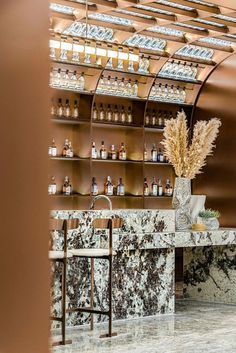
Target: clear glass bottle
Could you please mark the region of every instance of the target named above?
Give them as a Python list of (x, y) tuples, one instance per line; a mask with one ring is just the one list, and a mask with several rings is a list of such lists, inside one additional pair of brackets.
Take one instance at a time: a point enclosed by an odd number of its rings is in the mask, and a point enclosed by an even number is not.
[(158, 196), (162, 196), (163, 194), (163, 188), (161, 179), (159, 179), (158, 182)]
[(50, 156), (52, 157), (56, 157), (57, 155), (57, 148), (55, 143), (55, 139), (53, 137), (52, 142), (51, 146), (50, 146), (48, 151), (49, 155)]
[(153, 145), (151, 152), (151, 161), (156, 162), (157, 160), (157, 150), (156, 145), (154, 142)]
[(149, 109), (147, 109), (145, 115), (145, 126), (149, 126), (150, 124), (150, 116)]
[(96, 103), (94, 103), (93, 107), (92, 116), (92, 120), (96, 121), (96, 119), (97, 121), (99, 117), (98, 112), (96, 105)]
[(122, 78), (119, 84), (118, 89), (118, 94), (122, 96), (126, 94), (125, 92), (126, 88), (124, 78)]
[(157, 184), (156, 179), (154, 176), (153, 179), (151, 186), (151, 195), (153, 196), (157, 196), (158, 194), (158, 186)]
[(120, 147), (118, 156), (119, 160), (126, 160), (127, 156), (126, 157), (126, 152), (125, 147), (123, 141), (121, 144), (121, 147)]
[(91, 152), (91, 158), (93, 159), (97, 159), (98, 157), (96, 147), (94, 140), (92, 143)]
[(108, 175), (104, 186), (104, 191), (105, 195), (110, 196), (112, 196), (113, 195), (114, 187), (112, 183), (110, 175), (109, 177)]
[(118, 85), (119, 87), (118, 82), (118, 77), (115, 77), (115, 78), (112, 83), (111, 87), (114, 94), (114, 95), (118, 95)]
[(91, 195), (94, 196), (98, 195), (98, 186), (96, 180), (96, 178), (94, 177), (92, 178), (91, 191)]
[(62, 193), (65, 195), (71, 195), (72, 193), (72, 186), (71, 184), (68, 176), (65, 176), (64, 181), (62, 188)]
[(85, 83), (84, 72), (82, 72), (78, 80), (77, 85), (77, 90), (83, 91), (85, 87)]
[(168, 100), (168, 86), (166, 83), (164, 89), (162, 92), (162, 97), (164, 101)]
[(129, 105), (128, 109), (126, 121), (128, 124), (132, 124), (133, 122), (133, 118), (132, 109)]
[(174, 98), (173, 96), (174, 100), (175, 101), (180, 102), (180, 90), (178, 85), (174, 93)]
[(144, 144), (144, 148), (143, 157), (144, 161), (148, 161), (148, 154), (146, 144)]
[(133, 95), (133, 91), (131, 81), (131, 79), (129, 79), (125, 87), (125, 95), (129, 96)]
[(105, 148), (104, 141), (102, 141), (101, 145), (100, 154), (100, 158), (105, 160), (105, 158), (106, 160), (108, 156), (106, 146)]
[(165, 127), (166, 122), (168, 119), (167, 111), (164, 111), (163, 115), (163, 119), (164, 125)]
[(134, 83), (132, 86), (132, 95), (136, 97), (138, 96), (138, 82), (136, 79)]
[(68, 152), (67, 153), (69, 158), (73, 158), (74, 157), (74, 153), (71, 141), (69, 141), (68, 148)]
[(70, 118), (71, 116), (71, 110), (69, 100), (70, 99), (66, 99), (66, 103), (64, 107), (64, 111), (63, 115), (67, 118)]
[(184, 86), (183, 88), (180, 92), (180, 101), (183, 103), (187, 102), (186, 101), (186, 89)]
[(155, 98), (156, 96), (156, 85), (157, 84), (153, 83), (150, 94), (150, 97)]
[(62, 117), (63, 115), (63, 111), (62, 100), (60, 97), (58, 100), (57, 111), (57, 115), (58, 117)]
[(117, 158), (117, 153), (115, 149), (115, 146), (113, 145), (112, 144), (109, 152), (109, 158), (113, 160), (116, 160)]
[(79, 117), (79, 110), (77, 100), (75, 100), (74, 103), (73, 111), (72, 116), (73, 118), (78, 119)]
[(168, 94), (167, 99), (172, 102), (174, 99), (174, 87), (172, 84), (169, 88), (168, 86)]
[(126, 115), (125, 110), (123, 105), (120, 112), (120, 117), (119, 121), (124, 124), (126, 121)]
[(119, 113), (117, 105), (115, 105), (114, 110), (113, 116), (113, 120), (114, 122), (118, 122), (119, 120)]
[(164, 193), (165, 196), (171, 197), (173, 194), (173, 188), (171, 184), (170, 185), (170, 181), (171, 180), (167, 179), (165, 188)]
[(110, 122), (111, 120), (112, 122), (112, 115), (113, 115), (110, 104), (108, 104), (106, 112), (106, 120)]
[(57, 192), (57, 184), (56, 186), (55, 176), (52, 176), (50, 182), (48, 186), (48, 194), (51, 195), (55, 195)]
[(69, 87), (69, 88), (73, 90), (74, 89), (76, 89), (77, 85), (78, 78), (77, 77), (77, 73), (78, 72), (74, 71), (70, 78)]
[(103, 105), (103, 103), (100, 104), (99, 115), (99, 119), (100, 121), (104, 121), (105, 119), (105, 111)]
[(162, 101), (164, 98), (164, 96), (163, 87), (161, 83), (160, 82), (156, 91), (156, 96), (157, 100), (158, 100)]
[(156, 125), (156, 111), (157, 110), (153, 109), (151, 119), (151, 125), (154, 126)]
[(104, 84), (105, 82), (104, 88), (104, 92), (108, 94), (111, 94), (112, 89), (112, 85), (111, 76), (109, 75), (105, 81)]
[(53, 99), (52, 98), (51, 105), (51, 114), (52, 116), (56, 116), (57, 114), (57, 108), (54, 103)]
[(56, 87), (60, 87), (62, 84), (62, 73), (60, 68), (58, 68), (57, 72), (56, 70), (54, 76), (53, 83), (52, 85)]
[(164, 161), (164, 157), (163, 152), (161, 149), (162, 148), (159, 148), (157, 156), (157, 161), (161, 163), (165, 162)]
[(104, 75), (101, 75), (101, 78), (100, 78), (97, 90), (101, 93), (103, 93), (105, 88), (105, 86)]
[(143, 191), (144, 196), (149, 196), (149, 187), (147, 182), (147, 178), (145, 176), (144, 180)]
[(125, 189), (124, 185), (122, 181), (122, 180), (121, 176), (118, 181), (117, 188), (117, 195), (120, 196), (124, 196), (125, 194)]
[(70, 84), (69, 70), (66, 70), (62, 78), (61, 85), (61, 87), (65, 88), (69, 88)]
[(160, 127), (164, 126), (163, 118), (162, 115), (162, 111), (160, 110), (159, 109), (157, 123), (159, 124), (156, 124)]

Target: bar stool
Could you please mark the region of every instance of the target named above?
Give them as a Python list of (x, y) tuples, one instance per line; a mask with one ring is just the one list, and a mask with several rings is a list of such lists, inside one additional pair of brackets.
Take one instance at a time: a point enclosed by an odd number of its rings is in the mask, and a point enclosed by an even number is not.
[(67, 263), (68, 259), (73, 257), (72, 252), (67, 250), (67, 240), (68, 230), (72, 230), (78, 228), (79, 224), (79, 219), (70, 219), (66, 220), (58, 219), (50, 219), (50, 231), (62, 231), (63, 233), (64, 241), (63, 250), (56, 251), (52, 250), (49, 251), (49, 260), (53, 262), (58, 262), (62, 264), (62, 276), (61, 291), (62, 295), (61, 304), (61, 309), (62, 313), (61, 317), (50, 317), (51, 320), (61, 322), (61, 330), (62, 340), (58, 342), (53, 342), (53, 346), (59, 345), (63, 345), (72, 343), (72, 340), (66, 340), (66, 312), (67, 314), (66, 305), (66, 297), (67, 285), (66, 281), (67, 269)]
[[(106, 337), (110, 337), (118, 335), (112, 332), (112, 272), (113, 256), (117, 254), (113, 249), (113, 229), (117, 229), (123, 227), (123, 218), (112, 218), (107, 219), (103, 218), (99, 219), (97, 218), (92, 221), (92, 225), (94, 229), (105, 230), (109, 230), (109, 248), (105, 249), (100, 248), (100, 249), (91, 248), (79, 249), (70, 250), (74, 256), (82, 258), (91, 258), (91, 277), (90, 275), (91, 284), (90, 307), (80, 307), (72, 309), (68, 309), (68, 312), (83, 312), (91, 314), (91, 331), (93, 328), (93, 314), (100, 314), (108, 316), (109, 320), (108, 330), (108, 334), (101, 335), (100, 338)], [(109, 261), (108, 287), (108, 310), (99, 310), (94, 308), (94, 259), (105, 259)]]

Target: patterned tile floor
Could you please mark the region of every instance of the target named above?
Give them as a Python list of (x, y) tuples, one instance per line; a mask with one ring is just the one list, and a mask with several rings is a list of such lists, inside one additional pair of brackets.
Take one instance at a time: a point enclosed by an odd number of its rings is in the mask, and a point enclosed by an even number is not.
[(91, 333), (88, 326), (79, 328), (68, 329), (68, 338), (72, 338), (73, 343), (64, 347), (56, 347), (51, 351), (54, 353), (194, 353), (236, 353), (236, 306), (214, 304), (210, 304), (188, 301), (178, 301), (176, 305), (176, 315), (166, 315), (121, 321), (114, 322), (114, 329), (119, 335), (110, 339), (100, 339), (99, 334), (105, 332), (107, 325), (103, 324), (95, 326), (95, 330)]

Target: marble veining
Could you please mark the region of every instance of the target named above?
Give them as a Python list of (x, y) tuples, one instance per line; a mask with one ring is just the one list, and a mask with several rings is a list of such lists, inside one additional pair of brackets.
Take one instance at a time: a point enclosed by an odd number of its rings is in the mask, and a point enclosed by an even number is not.
[(229, 245), (236, 244), (236, 229), (232, 229), (222, 228), (221, 229), (212, 231), (197, 232), (197, 231), (175, 232), (175, 247), (193, 247), (198, 246)]

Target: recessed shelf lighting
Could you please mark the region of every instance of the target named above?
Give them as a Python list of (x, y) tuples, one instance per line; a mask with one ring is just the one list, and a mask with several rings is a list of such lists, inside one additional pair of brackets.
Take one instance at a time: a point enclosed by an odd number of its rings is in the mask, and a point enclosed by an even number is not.
[(225, 16), (227, 15), (218, 14), (220, 15), (215, 15), (212, 17), (227, 21), (231, 22), (236, 23), (236, 19), (235, 17)]
[(55, 3), (50, 3), (50, 5), (49, 6), (50, 10), (66, 14), (68, 14), (72, 15), (75, 10), (75, 8), (68, 6), (63, 5)]
[(147, 28), (147, 30), (152, 32), (164, 34), (172, 36), (181, 37), (183, 37), (185, 34), (185, 32), (178, 30), (177, 30), (170, 28), (158, 26), (154, 26)]
[(166, 0), (155, 0), (155, 4), (156, 3), (168, 6), (175, 8), (177, 8), (188, 11), (193, 11), (196, 10), (192, 7), (188, 7), (190, 6), (183, 5), (176, 3), (171, 2)]
[(186, 45), (178, 50), (176, 53), (178, 55), (188, 57), (195, 58), (208, 61), (212, 59), (214, 53), (213, 49), (203, 47), (194, 45)]
[(210, 25), (221, 28), (227, 27), (223, 24), (219, 24), (221, 23), (206, 20), (198, 18), (199, 19), (194, 19), (194, 22), (197, 22), (203, 24)]
[(166, 42), (165, 40), (153, 37), (136, 34), (130, 38), (126, 40), (126, 44), (130, 45), (131, 46), (137, 46), (137, 47), (146, 49), (163, 51), (166, 46)]
[(149, 15), (144, 14), (131, 11), (123, 9), (116, 9), (115, 12), (124, 14), (133, 16), (147, 19), (151, 19), (154, 17)]
[(131, 26), (133, 25), (133, 21), (130, 20), (125, 18), (113, 16), (105, 14), (99, 13), (91, 13), (93, 14), (89, 14), (88, 18), (106, 22), (120, 25), (127, 26)]
[(202, 27), (198, 26), (196, 26), (184, 23), (179, 22), (175, 22), (174, 25), (175, 25), (191, 29), (202, 31), (206, 31), (206, 29)]
[(150, 11), (156, 13), (163, 14), (171, 16), (172, 16), (176, 15), (172, 12), (159, 9), (157, 9), (157, 8), (145, 5), (137, 4), (139, 5), (135, 5), (134, 8), (142, 9), (148, 11)]
[(229, 41), (227, 41), (220, 39), (212, 37), (203, 37), (205, 38), (200, 38), (199, 41), (202, 42), (212, 44), (218, 46), (225, 47), (229, 47), (233, 44)]
[(111, 28), (101, 27), (103, 26), (92, 25), (88, 24), (86, 30), (86, 25), (85, 23), (73, 22), (69, 27), (64, 30), (63, 34), (85, 37), (86, 37), (98, 40), (105, 40), (112, 41), (114, 32)]

